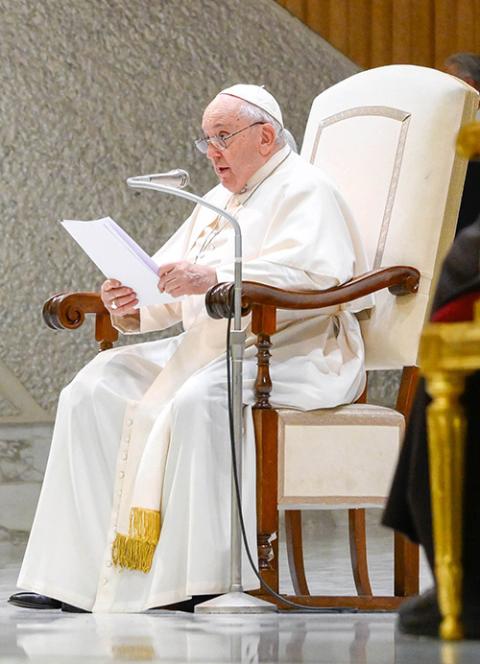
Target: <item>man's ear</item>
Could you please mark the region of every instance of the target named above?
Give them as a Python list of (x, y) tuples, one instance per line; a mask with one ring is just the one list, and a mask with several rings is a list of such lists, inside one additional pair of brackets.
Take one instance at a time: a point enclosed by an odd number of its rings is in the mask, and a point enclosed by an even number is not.
[(275, 144), (275, 140), (276, 136), (273, 126), (269, 123), (262, 124), (261, 141), (259, 148), (260, 152), (263, 156), (267, 156), (272, 150)]

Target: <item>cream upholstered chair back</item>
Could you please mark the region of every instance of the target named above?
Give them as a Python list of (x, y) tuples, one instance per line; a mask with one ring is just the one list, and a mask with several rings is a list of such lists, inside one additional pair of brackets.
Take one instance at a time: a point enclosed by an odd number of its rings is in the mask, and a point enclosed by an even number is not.
[[(367, 369), (386, 369), (416, 366), (421, 332), (442, 260), (453, 238), (467, 162), (456, 156), (455, 141), (459, 128), (474, 117), (478, 104), (478, 95), (472, 88), (451, 76), (428, 68), (406, 65), (393, 65), (359, 73), (323, 92), (314, 100), (307, 125), (302, 151), (303, 156), (323, 169), (336, 184), (353, 216), (365, 246), (371, 269), (400, 265), (414, 266), (422, 273), (418, 294), (395, 297), (386, 289), (375, 294), (375, 307), (368, 318), (361, 321), (367, 356)], [(332, 507), (346, 506), (367, 507), (384, 505), (404, 431), (404, 415), (394, 410), (366, 404), (353, 404), (332, 409), (302, 413), (284, 410), (279, 412), (279, 504), (287, 508)]]
[(442, 260), (454, 236), (467, 162), (455, 155), (455, 139), (461, 125), (473, 119), (478, 105), (478, 95), (474, 90), (454, 77), (429, 68), (407, 65), (392, 65), (362, 72), (343, 81), (322, 93), (314, 100), (307, 125), (302, 150), (304, 157), (321, 168), (333, 179), (351, 211), (361, 234), (372, 269), (394, 265), (412, 265), (421, 271), (419, 294), (397, 298), (385, 290), (375, 295), (376, 305), (369, 318), (362, 321), (367, 357), (367, 369), (388, 369), (416, 365), (419, 339)]

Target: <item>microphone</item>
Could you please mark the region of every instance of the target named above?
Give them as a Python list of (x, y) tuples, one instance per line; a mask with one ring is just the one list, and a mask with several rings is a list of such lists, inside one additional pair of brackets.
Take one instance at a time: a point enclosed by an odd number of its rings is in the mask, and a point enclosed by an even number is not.
[(190, 180), (188, 172), (182, 169), (174, 169), (163, 173), (151, 174), (129, 178), (127, 182), (131, 186), (137, 183), (151, 183), (158, 184), (169, 187), (173, 187), (181, 189), (185, 188), (189, 184)]

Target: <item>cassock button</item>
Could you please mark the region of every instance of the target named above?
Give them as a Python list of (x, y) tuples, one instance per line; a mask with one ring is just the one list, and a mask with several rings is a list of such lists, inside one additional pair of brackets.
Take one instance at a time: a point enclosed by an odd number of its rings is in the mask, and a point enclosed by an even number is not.
[(127, 453), (123, 453), (122, 456), (122, 460), (127, 460), (128, 456), (128, 454)]
[(127, 426), (132, 426), (133, 422), (133, 419), (130, 418), (126, 420), (128, 421), (126, 422)]
[(124, 471), (120, 471), (119, 476), (122, 480), (124, 478), (125, 474), (125, 472)]
[(107, 585), (108, 584), (108, 580), (107, 578), (103, 578), (102, 583), (103, 585)]
[(111, 561), (107, 561), (106, 563), (106, 567), (110, 568), (112, 567), (112, 563)]

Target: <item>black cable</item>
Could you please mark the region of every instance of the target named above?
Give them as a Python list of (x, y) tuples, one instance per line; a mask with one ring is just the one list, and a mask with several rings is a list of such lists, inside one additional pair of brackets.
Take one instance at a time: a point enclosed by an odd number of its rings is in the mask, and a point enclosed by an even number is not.
[(227, 326), (226, 354), (227, 376), (227, 390), (228, 404), (229, 426), (233, 473), (238, 514), (241, 530), (242, 538), (249, 563), (259, 581), (262, 588), (269, 594), (274, 597), (287, 606), (313, 613), (356, 612), (352, 609), (340, 608), (324, 608), (314, 607), (297, 603), (287, 599), (278, 593), (265, 582), (261, 576), (254, 561), (248, 544), (242, 508), (241, 492), (239, 484), (237, 460), (236, 456), (233, 414), (231, 368), (231, 350), (230, 337), (231, 323), (233, 312), (233, 298), (232, 296)]

